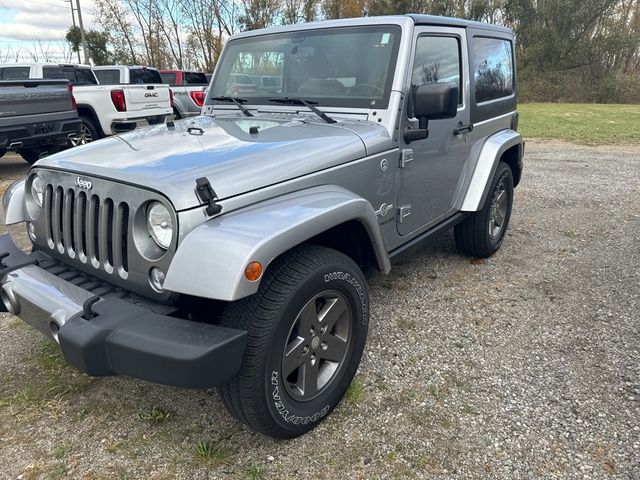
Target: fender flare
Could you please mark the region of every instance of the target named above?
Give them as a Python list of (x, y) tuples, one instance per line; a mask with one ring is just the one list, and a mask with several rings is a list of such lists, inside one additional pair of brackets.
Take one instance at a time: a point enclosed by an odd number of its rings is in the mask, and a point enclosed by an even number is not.
[(165, 289), (176, 292), (224, 301), (232, 301), (254, 294), (258, 289), (260, 281), (251, 282), (244, 277), (246, 265), (254, 260), (260, 262), (265, 270), (276, 257), (309, 239), (335, 226), (351, 220), (359, 220), (365, 226), (375, 252), (379, 270), (387, 274), (390, 269), (390, 261), (379, 230), (374, 210), (369, 202), (349, 191), (335, 185), (325, 185), (295, 192), (218, 216), (200, 225), (186, 235), (173, 258), (167, 273), (164, 285)]
[(486, 138), (480, 147), (470, 180), (467, 188), (460, 204), (459, 210), (463, 211), (472, 212), (480, 210), (485, 200), (488, 193), (488, 189), (501, 157), (509, 149), (515, 146), (519, 147), (518, 159), (521, 160), (523, 153), (523, 140), (521, 134), (511, 129), (507, 129), (496, 133)]
[(27, 220), (25, 197), (25, 188), (26, 180), (22, 179), (12, 183), (6, 191), (0, 204), (0, 221), (7, 225), (15, 224), (23, 222)]

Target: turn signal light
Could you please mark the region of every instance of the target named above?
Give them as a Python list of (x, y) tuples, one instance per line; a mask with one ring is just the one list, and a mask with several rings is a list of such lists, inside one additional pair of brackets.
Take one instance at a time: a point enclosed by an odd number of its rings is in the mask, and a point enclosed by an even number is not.
[(258, 261), (254, 261), (249, 263), (245, 269), (245, 276), (248, 280), (253, 282), (258, 280), (261, 276), (263, 272), (262, 266)]

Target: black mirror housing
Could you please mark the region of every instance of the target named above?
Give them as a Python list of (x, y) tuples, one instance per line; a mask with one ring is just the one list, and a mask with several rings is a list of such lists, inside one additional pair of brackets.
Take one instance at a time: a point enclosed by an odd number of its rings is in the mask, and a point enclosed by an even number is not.
[(459, 94), (459, 90), (457, 84), (426, 84), (415, 87), (412, 92), (413, 114), (419, 121), (419, 129), (413, 129), (408, 126), (404, 133), (404, 138), (407, 143), (417, 140), (428, 138), (428, 121), (432, 120), (454, 118), (457, 114), (457, 110)]
[(457, 115), (457, 107), (459, 94), (457, 84), (425, 84), (417, 87), (414, 91), (414, 116), (419, 119), (423, 118), (430, 120), (453, 118)]

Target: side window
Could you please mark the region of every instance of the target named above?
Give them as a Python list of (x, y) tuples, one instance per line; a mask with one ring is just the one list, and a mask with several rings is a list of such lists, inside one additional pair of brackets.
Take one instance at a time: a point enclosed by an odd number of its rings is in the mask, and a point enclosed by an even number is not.
[(3, 80), (25, 80), (29, 78), (30, 67), (5, 67), (2, 72), (2, 74), (0, 77)]
[(462, 104), (461, 72), (460, 47), (459, 39), (456, 37), (438, 36), (420, 36), (417, 41), (415, 58), (413, 66), (412, 77), (412, 87), (428, 84), (433, 84), (452, 83), (457, 85), (459, 90), (459, 104)]
[(473, 60), (472, 71), (474, 76), (475, 90), (475, 102), (479, 103), (508, 96), (514, 93), (514, 84), (512, 45), (509, 40), (483, 37), (475, 37), (473, 44)]
[(96, 85), (97, 81), (91, 69), (87, 68), (74, 68), (76, 78), (75, 85)]

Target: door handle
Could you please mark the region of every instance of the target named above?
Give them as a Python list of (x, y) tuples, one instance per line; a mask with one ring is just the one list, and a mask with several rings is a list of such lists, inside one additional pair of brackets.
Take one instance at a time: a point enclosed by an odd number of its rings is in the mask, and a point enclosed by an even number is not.
[(473, 124), (469, 124), (465, 125), (461, 122), (458, 122), (457, 126), (456, 127), (453, 132), (455, 136), (461, 135), (465, 133), (469, 133), (473, 131), (474, 126)]

